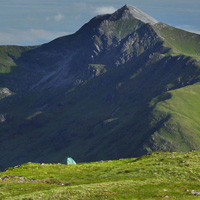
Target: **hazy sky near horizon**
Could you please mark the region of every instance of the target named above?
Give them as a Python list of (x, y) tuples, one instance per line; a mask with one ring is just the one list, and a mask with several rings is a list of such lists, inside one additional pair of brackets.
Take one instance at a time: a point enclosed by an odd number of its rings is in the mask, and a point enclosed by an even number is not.
[(94, 0), (77, 0), (73, 1), (69, 0), (0, 0), (0, 45), (36, 45), (48, 42), (58, 37), (76, 32), (79, 28), (95, 16), (100, 14), (111, 13), (120, 8), (124, 5), (127, 4), (135, 6), (153, 17), (158, 21), (163, 22), (176, 27), (195, 32), (200, 34), (200, 0), (150, 0)]

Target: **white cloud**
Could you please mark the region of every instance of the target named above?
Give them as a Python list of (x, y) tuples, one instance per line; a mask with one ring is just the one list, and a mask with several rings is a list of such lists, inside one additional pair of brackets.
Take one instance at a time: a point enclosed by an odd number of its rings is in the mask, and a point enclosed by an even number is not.
[(59, 13), (60, 14), (55, 15), (54, 17), (55, 21), (59, 22), (60, 21), (64, 18), (64, 15), (63, 15)]
[(28, 29), (30, 30), (23, 31), (17, 30), (13, 30), (7, 33), (8, 32), (0, 32), (0, 45), (36, 45), (48, 42), (56, 38), (66, 35), (70, 34), (66, 32), (64, 32), (48, 31), (40, 29)]
[(92, 12), (95, 14), (101, 15), (104, 14), (109, 14), (114, 13), (117, 9), (116, 8), (112, 6), (107, 6), (109, 7), (101, 7), (97, 8)]
[(60, 13), (57, 14), (57, 15), (50, 17), (48, 16), (44, 19), (47, 21), (52, 21), (52, 20), (57, 22), (61, 21), (64, 17), (64, 15)]

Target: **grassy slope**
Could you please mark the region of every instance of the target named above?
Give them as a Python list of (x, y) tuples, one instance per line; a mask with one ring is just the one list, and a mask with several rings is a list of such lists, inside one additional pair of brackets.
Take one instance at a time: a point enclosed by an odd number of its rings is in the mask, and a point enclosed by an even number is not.
[[(188, 61), (195, 63), (197, 69), (190, 67), (183, 74), (177, 75), (177, 82), (181, 82), (186, 78), (191, 85), (185, 87), (184, 83), (181, 88), (174, 90), (174, 84), (169, 83), (166, 87), (170, 92), (163, 93), (155, 98), (150, 102), (150, 106), (155, 106), (150, 116), (151, 120), (150, 125), (152, 128), (157, 126), (160, 122), (162, 124), (154, 133), (151, 137), (150, 142), (152, 144), (145, 144), (144, 146), (148, 151), (155, 150), (164, 151), (168, 150), (173, 151), (187, 151), (193, 149), (200, 149), (200, 133), (199, 122), (200, 124), (199, 116), (200, 112), (199, 107), (199, 102), (200, 94), (199, 96), (200, 87), (199, 83), (192, 85), (191, 83), (197, 81), (191, 81), (197, 78), (193, 78), (198, 74), (196, 70), (198, 70), (200, 65), (199, 61), (200, 57), (200, 35), (192, 33), (179, 29), (170, 26), (162, 23), (154, 25), (154, 28), (163, 41), (163, 45), (170, 49), (165, 55), (179, 56), (184, 55), (185, 59), (188, 59)], [(162, 97), (167, 96), (167, 99), (166, 99)], [(178, 65), (176, 68), (178, 69)]]
[[(153, 137), (158, 146), (159, 143), (165, 143), (165, 148), (173, 150), (186, 151), (193, 149), (200, 149), (200, 126), (199, 128), (200, 120), (200, 100), (199, 102), (200, 96), (200, 83), (196, 83), (196, 84), (188, 86), (178, 89), (167, 92), (167, 95), (171, 97), (166, 100), (158, 102), (155, 106), (153, 111), (152, 124), (153, 125), (167, 116), (170, 116), (168, 120), (164, 123), (162, 127), (154, 133)], [(160, 150), (164, 150), (162, 146), (156, 147)], [(156, 100), (156, 97), (152, 102)], [(162, 139), (165, 141), (163, 142)]]
[(193, 33), (188, 32), (180, 29), (178, 29), (162, 23), (159, 23), (154, 26), (155, 29), (164, 41), (164, 45), (167, 47), (171, 48), (171, 52), (169, 53), (172, 53), (176, 55), (179, 54), (183, 54), (188, 56), (197, 57), (197, 59), (200, 55), (200, 35)]
[[(87, 199), (159, 199), (196, 199), (200, 198), (192, 193), (199, 192), (200, 182), (199, 172), (200, 168), (200, 152), (191, 152), (189, 153), (154, 153), (151, 155), (142, 157), (137, 159), (135, 158), (116, 161), (108, 161), (74, 165), (69, 166), (58, 164), (43, 164), (45, 165), (30, 163), (21, 165), (19, 168), (12, 168), (0, 174), (0, 186), (1, 190), (0, 195), (0, 199)], [(19, 178), (23, 176), (25, 178)]]
[(13, 70), (12, 67), (16, 67), (17, 66), (14, 60), (15, 58), (19, 58), (23, 52), (24, 52), (33, 48), (34, 47), (28, 47), (12, 46), (0, 46), (0, 73), (9, 73)]

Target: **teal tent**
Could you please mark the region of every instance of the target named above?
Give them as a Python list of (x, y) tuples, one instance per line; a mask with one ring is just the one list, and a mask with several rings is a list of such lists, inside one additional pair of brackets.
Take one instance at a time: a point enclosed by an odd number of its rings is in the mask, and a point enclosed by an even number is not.
[(76, 164), (76, 162), (72, 159), (74, 158), (68, 157), (67, 156), (66, 163), (67, 164)]

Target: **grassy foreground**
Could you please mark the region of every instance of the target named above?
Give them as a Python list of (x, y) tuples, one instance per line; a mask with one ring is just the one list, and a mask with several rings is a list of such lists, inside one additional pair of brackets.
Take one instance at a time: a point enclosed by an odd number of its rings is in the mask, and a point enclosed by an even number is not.
[(49, 164), (28, 163), (14, 168), (10, 168), (6, 171), (0, 173), (0, 199), (44, 199), (128, 199), (196, 199), (200, 199), (200, 152), (192, 152), (188, 153), (154, 153), (150, 155), (139, 158), (135, 158), (112, 161), (105, 161), (90, 163), (83, 163), (75, 165)]

